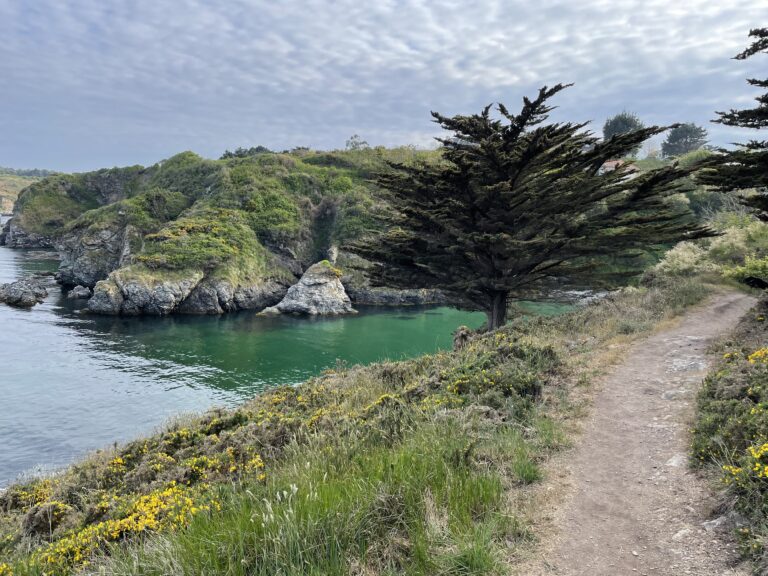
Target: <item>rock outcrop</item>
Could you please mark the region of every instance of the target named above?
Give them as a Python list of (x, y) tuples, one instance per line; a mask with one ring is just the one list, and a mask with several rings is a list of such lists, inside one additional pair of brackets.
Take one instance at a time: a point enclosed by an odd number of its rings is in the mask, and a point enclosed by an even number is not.
[(96, 229), (85, 228), (67, 233), (54, 243), (62, 261), (56, 279), (65, 286), (83, 285), (89, 287), (94, 287), (98, 281), (105, 279), (112, 271), (130, 264), (132, 252), (131, 245), (141, 245), (141, 233), (133, 226), (115, 226)]
[(24, 308), (30, 308), (44, 301), (48, 294), (47, 290), (39, 281), (32, 279), (23, 279), (7, 284), (0, 284), (0, 301), (12, 306)]
[(90, 288), (84, 286), (78, 285), (67, 293), (67, 298), (72, 299), (88, 299), (92, 296), (92, 292)]
[(177, 310), (203, 277), (203, 273), (198, 271), (182, 274), (169, 274), (159, 275), (130, 273), (135, 271), (131, 267), (113, 272), (106, 280), (99, 281), (94, 288), (94, 293), (88, 303), (89, 310), (96, 313), (111, 315), (153, 315), (158, 316), (167, 315)]
[(264, 310), (264, 314), (275, 314), (279, 313), (288, 314), (313, 315), (338, 315), (356, 313), (340, 279), (342, 273), (327, 261), (323, 261), (313, 265), (304, 273), (299, 282), (290, 288), (284, 298), (275, 306)]
[(0, 235), (0, 245), (4, 245), (13, 248), (52, 248), (53, 244), (51, 239), (42, 235), (27, 231), (17, 224), (15, 218), (11, 218), (4, 226)]
[(265, 280), (242, 284), (222, 279), (206, 278), (202, 271), (194, 271), (153, 273), (135, 266), (114, 271), (107, 279), (97, 282), (87, 308), (94, 313), (110, 315), (154, 315), (159, 316), (177, 313), (205, 315), (218, 314), (240, 310), (261, 310), (280, 301), (287, 291), (287, 286), (275, 280)]
[(273, 280), (269, 280), (258, 284), (233, 286), (229, 281), (216, 279), (206, 279), (198, 284), (179, 308), (178, 312), (188, 314), (219, 314), (241, 310), (261, 310), (280, 301), (287, 291), (287, 286)]

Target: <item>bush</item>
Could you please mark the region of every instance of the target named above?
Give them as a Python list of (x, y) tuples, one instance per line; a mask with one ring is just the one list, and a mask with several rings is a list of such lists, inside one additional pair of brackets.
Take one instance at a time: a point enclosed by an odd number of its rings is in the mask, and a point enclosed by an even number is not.
[(731, 498), (729, 502), (748, 522), (738, 532), (744, 554), (757, 561), (763, 571), (768, 570), (768, 463), (768, 350), (765, 346), (768, 341), (768, 303), (764, 302), (743, 319), (733, 336), (720, 346), (721, 359), (706, 378), (698, 399), (698, 411), (692, 446), (694, 461), (700, 465), (710, 465), (718, 471)]
[(652, 272), (658, 275), (665, 276), (682, 276), (691, 277), (699, 274), (713, 272), (717, 270), (717, 266), (708, 260), (706, 250), (700, 246), (691, 242), (681, 242), (666, 253), (661, 261), (653, 267)]
[(206, 209), (199, 212), (177, 219), (156, 233), (147, 235), (145, 246), (136, 259), (150, 268), (211, 270), (238, 256), (266, 258), (266, 253), (248, 224), (247, 219), (241, 211), (217, 209)]

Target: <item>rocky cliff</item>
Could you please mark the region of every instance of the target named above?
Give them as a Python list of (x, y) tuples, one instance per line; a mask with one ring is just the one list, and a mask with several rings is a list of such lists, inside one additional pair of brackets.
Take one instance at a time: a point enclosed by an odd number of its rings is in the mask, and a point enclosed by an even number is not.
[[(142, 314), (162, 315), (171, 313), (216, 314), (244, 309), (259, 310), (277, 304), (307, 268), (376, 226), (376, 214), (384, 207), (370, 181), (371, 171), (384, 164), (380, 152), (369, 151), (356, 155), (301, 152), (296, 154), (269, 154), (213, 161), (186, 152), (147, 168), (137, 166), (73, 175), (54, 175), (25, 188), (15, 205), (14, 214), (0, 238), (8, 246), (20, 248), (56, 247), (62, 262), (56, 279), (68, 288), (78, 285), (94, 289), (88, 308), (95, 313), (135, 315)], [(355, 273), (340, 280), (354, 302), (381, 305), (423, 304), (440, 301), (433, 291), (395, 291), (367, 286), (363, 273)]]

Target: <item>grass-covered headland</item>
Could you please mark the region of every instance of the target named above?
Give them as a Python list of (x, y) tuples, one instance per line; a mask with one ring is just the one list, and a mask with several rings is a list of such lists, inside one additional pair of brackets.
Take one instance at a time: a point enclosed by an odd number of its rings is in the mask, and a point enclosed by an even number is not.
[(51, 477), (13, 485), (0, 496), (0, 574), (71, 574), (79, 571), (114, 574), (496, 574), (535, 545), (536, 496), (530, 486), (543, 479), (543, 463), (566, 443), (572, 409), (568, 391), (588, 380), (608, 346), (646, 331), (704, 297), (709, 290), (698, 280), (681, 280), (652, 287), (627, 289), (607, 299), (556, 318), (520, 317), (501, 329), (473, 338), (462, 349), (404, 361), (349, 368), (340, 366), (299, 386), (274, 389), (231, 411), (218, 410), (179, 421), (152, 436), (97, 453)]

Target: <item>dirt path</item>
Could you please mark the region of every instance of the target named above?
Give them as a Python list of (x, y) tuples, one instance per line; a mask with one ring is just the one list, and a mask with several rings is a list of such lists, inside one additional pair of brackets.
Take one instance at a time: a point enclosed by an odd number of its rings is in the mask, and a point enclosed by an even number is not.
[(519, 573), (526, 576), (551, 575), (613, 576), (634, 574), (675, 576), (684, 575), (708, 576), (749, 574), (747, 570), (736, 566), (738, 553), (726, 533), (711, 521), (715, 501), (706, 483), (687, 468), (688, 435), (695, 404), (695, 394), (708, 367), (707, 348), (713, 339), (729, 331), (755, 301), (744, 294), (725, 293), (686, 315), (679, 323), (631, 346), (622, 362), (604, 378), (596, 395), (591, 417), (576, 448), (567, 456), (570, 469), (565, 475), (572, 485), (568, 501), (562, 504), (555, 521), (557, 535), (545, 559)]

